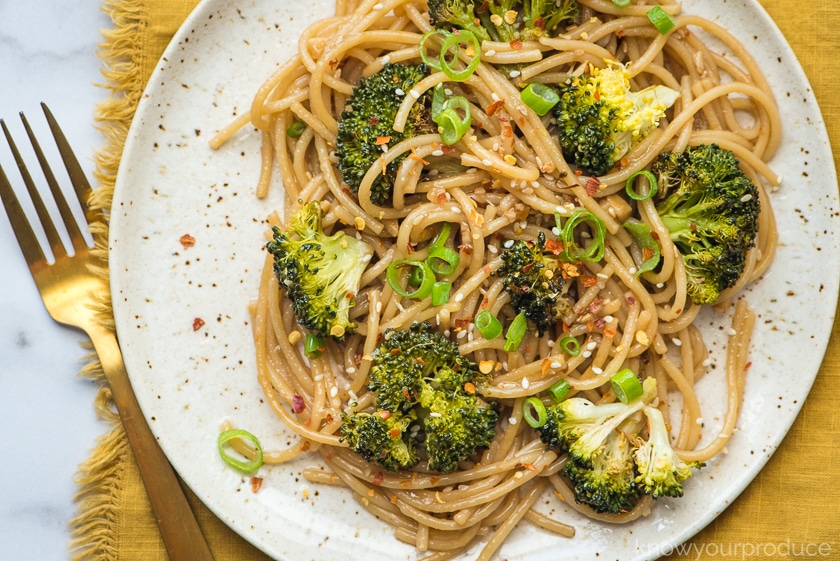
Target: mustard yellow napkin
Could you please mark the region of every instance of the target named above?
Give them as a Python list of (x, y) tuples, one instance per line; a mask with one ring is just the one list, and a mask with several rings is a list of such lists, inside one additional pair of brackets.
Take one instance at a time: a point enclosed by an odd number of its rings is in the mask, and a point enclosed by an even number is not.
[[(722, 515), (667, 559), (674, 561), (725, 559), (773, 559), (797, 557), (840, 560), (840, 403), (837, 396), (840, 385), (840, 323), (835, 323), (826, 358), (811, 394), (788, 437), (758, 477)], [(79, 472), (79, 513), (73, 524), (73, 560), (164, 561), (168, 559), (151, 513), (146, 495), (117, 417), (108, 409), (108, 390), (104, 385), (97, 400), (97, 409), (114, 427), (99, 443)], [(104, 40), (100, 53), (111, 98), (98, 109), (97, 120), (107, 141), (97, 157), (97, 179), (101, 184), (97, 204), (107, 211), (124, 140), (142, 90), (166, 45), (198, 0), (107, 0), (103, 8), (113, 20), (113, 28), (103, 32)], [(840, 5), (833, 0), (760, 0), (788, 39), (810, 79), (825, 119), (837, 162), (840, 157), (840, 74), (837, 70), (840, 53)], [(267, 557), (241, 539), (191, 495), (191, 501), (218, 561), (267, 561)], [(88, 373), (96, 377), (97, 365), (91, 364)], [(99, 231), (100, 238), (107, 230), (107, 223)]]

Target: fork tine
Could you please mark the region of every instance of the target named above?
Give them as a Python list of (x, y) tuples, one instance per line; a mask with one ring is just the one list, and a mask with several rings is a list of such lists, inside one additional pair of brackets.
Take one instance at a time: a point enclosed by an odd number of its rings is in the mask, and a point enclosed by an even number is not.
[(45, 258), (37, 239), (5, 173), (0, 165), (0, 197), (11, 225), (28, 265), (32, 269), (40, 264), (46, 264)]
[(55, 258), (66, 254), (64, 247), (34, 182), (17, 147), (9, 130), (4, 121), (0, 120), (0, 124), (6, 137), (8, 143), (33, 204)]
[(41, 101), (41, 106), (52, 133), (79, 202), (84, 211), (88, 224), (95, 222), (98, 219), (90, 208), (89, 201), (92, 191), (89, 181), (64, 134), (52, 113), (45, 103)]
[(24, 114), (21, 112), (20, 117), (35, 153), (60, 214), (74, 247), (78, 251), (85, 247), (86, 243), (75, 218), (72, 213), (44, 154)]

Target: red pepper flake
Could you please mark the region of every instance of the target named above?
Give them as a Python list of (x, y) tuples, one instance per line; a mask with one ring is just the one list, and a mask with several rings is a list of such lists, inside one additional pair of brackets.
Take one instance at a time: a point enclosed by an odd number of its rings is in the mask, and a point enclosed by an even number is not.
[(394, 348), (390, 350), (390, 353), (394, 356), (399, 355), (400, 353), (400, 349), (396, 348)]
[(471, 316), (466, 318), (456, 318), (454, 323), (456, 330), (462, 330), (467, 328), (472, 320)]
[(526, 464), (522, 464), (522, 467), (530, 471), (537, 471), (537, 469), (535, 465), (530, 463), (524, 463)]
[(628, 158), (625, 156), (621, 158), (619, 162), (620, 167), (623, 168), (627, 167), (629, 164), (629, 158)]
[(384, 409), (382, 410), (377, 411), (377, 415), (380, 416), (381, 419), (385, 420), (389, 419), (392, 415), (390, 411)]
[(330, 66), (331, 70), (335, 70), (341, 61), (338, 59), (331, 59), (329, 62), (329, 68)]
[(416, 153), (412, 152), (409, 157), (413, 160), (423, 164), (424, 165), (429, 165), (429, 162), (418, 155)]
[(505, 103), (505, 99), (498, 99), (487, 106), (486, 112), (488, 116), (492, 116), (499, 111), (503, 107)]
[(655, 231), (651, 231), (651, 236), (653, 239), (658, 241), (660, 238), (659, 234)]
[(193, 326), (193, 330), (196, 331), (200, 329), (201, 327), (205, 325), (205, 321), (201, 318), (200, 317), (196, 317), (193, 321), (192, 326)]
[(615, 33), (616, 37), (619, 38), (623, 38), (625, 34), (625, 30), (622, 28), (623, 29), (618, 29)]
[(547, 358), (542, 360), (541, 367), (541, 378), (545, 378), (550, 370), (552, 361)]
[(581, 275), (580, 278), (581, 282), (584, 287), (591, 287), (597, 285), (597, 277), (593, 275)]
[(360, 366), (362, 361), (363, 355), (359, 353), (358, 353), (354, 355), (353, 360), (355, 366), (358, 367)]
[(546, 240), (545, 246), (546, 250), (550, 251), (552, 254), (557, 255), (561, 254), (563, 251), (563, 245), (559, 241), (552, 239)]
[(535, 28), (539, 29), (543, 31), (545, 30), (545, 26), (546, 26), (544, 19), (540, 16), (533, 22)]
[(369, 120), (369, 125), (374, 126), (380, 123), (380, 118), (377, 116), (372, 116)]
[(626, 300), (628, 304), (632, 304), (631, 305), (636, 303), (636, 300), (634, 296), (629, 294), (626, 296)]
[(468, 243), (464, 243), (456, 247), (466, 255), (471, 255), (473, 250), (473, 249), (472, 245)]
[(392, 428), (389, 433), (389, 437), (392, 439), (396, 439), (397, 438), (401, 435), (401, 431), (397, 428)]
[(502, 134), (504, 137), (508, 137), (508, 138), (513, 136), (513, 128), (509, 125), (505, 125), (502, 130)]
[(407, 388), (403, 388), (402, 392), (404, 397), (407, 399), (405, 400), (411, 401), (411, 395), (408, 389)]
[(583, 175), (583, 174), (582, 170), (578, 170), (580, 169), (576, 170), (575, 170), (574, 174), (579, 177)]
[(598, 191), (601, 184), (600, 180), (596, 176), (592, 176), (586, 181), (585, 188), (586, 191), (589, 196), (594, 196)]
[(292, 409), (295, 414), (301, 414), (305, 409), (305, 404), (304, 400), (302, 396), (298, 394), (294, 394), (292, 400)]
[(617, 331), (613, 329), (604, 329), (603, 331), (603, 335), (608, 338), (613, 338), (617, 335)]
[(263, 477), (255, 477), (250, 477), (250, 481), (251, 489), (252, 493), (257, 493), (260, 489), (262, 485), (263, 481)]
[(511, 49), (518, 50), (523, 48), (523, 44), (521, 40), (517, 38), (518, 39), (511, 40), (509, 44)]
[(378, 146), (386, 144), (391, 141), (391, 136), (378, 136), (375, 142), (376, 145)]
[[(490, 275), (492, 271), (491, 271), (490, 267), (485, 265), (483, 268), (483, 273), (486, 275)], [(486, 308), (487, 306), (487, 300), (485, 299), (482, 304), (482, 308)]]
[(654, 252), (652, 248), (648, 247), (644, 247), (643, 249), (642, 247), (642, 257), (644, 261), (646, 261), (652, 258), (654, 254)]
[(184, 249), (187, 249), (195, 245), (195, 238), (188, 234), (183, 234), (179, 240)]
[(599, 90), (595, 89), (593, 93), (593, 97), (596, 101), (600, 101), (601, 97), (600, 92)]
[(466, 382), (464, 385), (464, 391), (468, 394), (473, 396), (476, 392), (476, 388), (474, 384), (470, 382)]
[(374, 477), (372, 481), (373, 485), (380, 486), (384, 480), (384, 475), (382, 472), (378, 472)]
[(414, 360), (421, 365), (425, 365), (426, 364), (424, 359), (421, 357), (419, 356)]

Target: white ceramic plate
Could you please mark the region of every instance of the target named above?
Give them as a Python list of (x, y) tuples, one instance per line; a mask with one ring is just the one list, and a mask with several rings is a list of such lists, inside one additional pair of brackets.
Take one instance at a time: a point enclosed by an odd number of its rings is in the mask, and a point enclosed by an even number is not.
[[(120, 169), (112, 211), (111, 272), (115, 316), (128, 371), (144, 411), (170, 460), (192, 489), (226, 523), (277, 560), (394, 560), (415, 558), (414, 549), (397, 541), (388, 528), (361, 508), (344, 489), (308, 485), (300, 476), (301, 468), (315, 461), (309, 457), (288, 465), (261, 469), (262, 490), (252, 494), (248, 480), (221, 462), (215, 445), (220, 423), (226, 418), (258, 435), (267, 448), (283, 446), (290, 436), (265, 403), (256, 379), (247, 303), (255, 295), (263, 256), (264, 217), (282, 201), (278, 188), (262, 202), (252, 195), (258, 171), (259, 142), (256, 134), (245, 130), (218, 152), (211, 151), (206, 141), (236, 113), (244, 111), (257, 87), (276, 66), (292, 55), (299, 32), (312, 20), (332, 12), (330, 0), (303, 0), (299, 2), (206, 0), (197, 8), (172, 42), (151, 80), (133, 124)], [(753, 0), (722, 3), (686, 1), (686, 8), (726, 24), (758, 58), (774, 89), (785, 123), (783, 146), (771, 164), (785, 179), (782, 189), (772, 196), (781, 235), (778, 255), (768, 277), (748, 289), (747, 298), (759, 315), (743, 409), (728, 450), (690, 481), (683, 500), (660, 500), (650, 517), (625, 526), (610, 526), (585, 520), (549, 498), (540, 506), (578, 527), (575, 539), (556, 538), (523, 522), (510, 537), (497, 558), (513, 561), (558, 561), (562, 559), (651, 559), (689, 538), (720, 513), (756, 475), (784, 437), (800, 408), (820, 365), (832, 325), (840, 273), (834, 215), (838, 208), (834, 165), (819, 110), (796, 58), (766, 13)], [(728, 319), (707, 314), (701, 320), (717, 366), (701, 383), (707, 435), (716, 434), (725, 407), (721, 332)], [(195, 246), (186, 248), (178, 241), (185, 233), (195, 238)], [(206, 323), (194, 330), (195, 317)]]

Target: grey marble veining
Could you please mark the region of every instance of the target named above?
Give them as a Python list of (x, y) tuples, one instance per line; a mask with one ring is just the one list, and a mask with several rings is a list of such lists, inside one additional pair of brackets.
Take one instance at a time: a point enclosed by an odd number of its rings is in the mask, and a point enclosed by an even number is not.
[[(75, 513), (73, 476), (106, 426), (96, 420), (93, 407), (96, 385), (77, 376), (87, 352), (82, 346), (83, 334), (54, 323), (47, 315), (19, 251), (6, 215), (0, 217), (0, 420), (0, 432), (3, 436), (3, 459), (0, 463), (0, 561), (48, 561), (68, 559), (69, 521)], [(38, 103), (44, 100), (58, 119), (87, 172), (93, 170), (93, 153), (104, 141), (93, 125), (94, 108), (108, 93), (94, 85), (103, 81), (96, 53), (101, 29), (111, 25), (98, 0), (31, 0), (26, 2), (0, 0), (0, 117), (5, 120), (30, 162), (30, 169), (37, 170), (17, 114), (23, 110), (40, 138), (50, 139)], [(4, 140), (0, 142), (0, 162), (11, 181), (19, 187), (20, 180)], [(47, 152), (59, 166), (53, 147), (47, 144)]]

